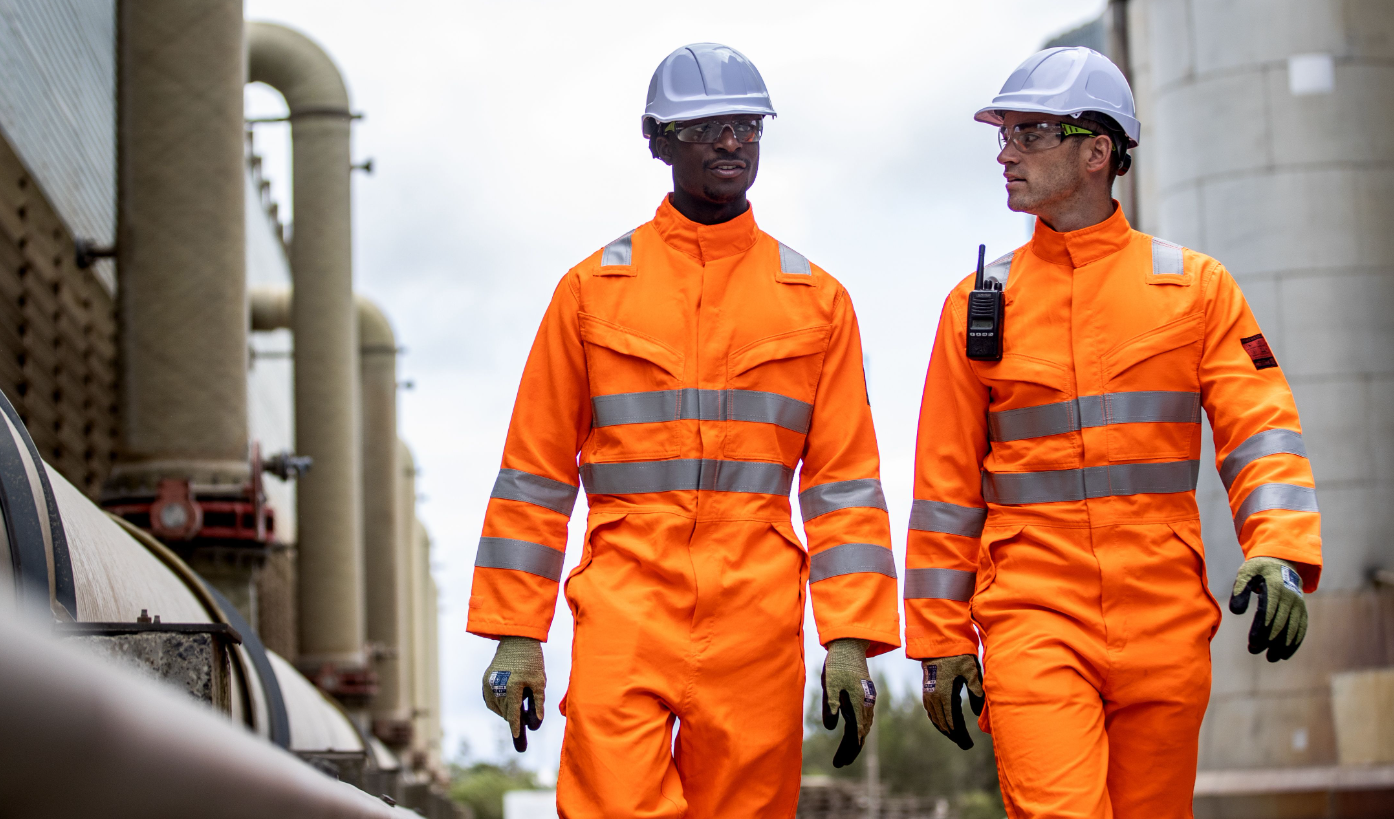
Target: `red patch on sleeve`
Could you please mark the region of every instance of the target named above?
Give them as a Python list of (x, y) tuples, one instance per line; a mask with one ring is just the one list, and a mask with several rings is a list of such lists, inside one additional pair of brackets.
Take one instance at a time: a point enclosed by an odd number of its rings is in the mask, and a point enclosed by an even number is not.
[(1240, 339), (1242, 346), (1253, 362), (1257, 370), (1276, 367), (1278, 364), (1268, 344), (1261, 333), (1253, 336)]

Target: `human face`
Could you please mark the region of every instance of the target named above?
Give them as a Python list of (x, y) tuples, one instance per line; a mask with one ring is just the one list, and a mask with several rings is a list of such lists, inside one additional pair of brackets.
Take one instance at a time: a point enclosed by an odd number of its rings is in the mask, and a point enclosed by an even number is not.
[[(1009, 210), (1043, 216), (1075, 198), (1102, 173), (1107, 176), (1111, 161), (1111, 142), (1108, 137), (1100, 135), (1065, 138), (1055, 147), (1039, 151), (1023, 152), (1011, 141), (999, 152), (997, 159), (1004, 168)], [(1038, 122), (1079, 124), (1078, 120), (1065, 116), (1023, 112), (1006, 112), (1003, 126), (1009, 130), (1019, 125)]]
[[(688, 205), (695, 211), (730, 217), (745, 211), (745, 194), (755, 181), (759, 160), (759, 142), (739, 142), (730, 128), (725, 128), (715, 143), (682, 142), (670, 133), (655, 142), (659, 157), (673, 168), (675, 205)], [(678, 127), (704, 122), (749, 121), (749, 115), (726, 115), (679, 123)], [(740, 209), (734, 213), (726, 214), (734, 206)]]

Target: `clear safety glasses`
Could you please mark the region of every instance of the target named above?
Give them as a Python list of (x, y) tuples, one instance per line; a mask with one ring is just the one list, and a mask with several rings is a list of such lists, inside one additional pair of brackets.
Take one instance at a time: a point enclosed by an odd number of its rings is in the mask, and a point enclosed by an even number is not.
[(1051, 149), (1060, 145), (1066, 137), (1077, 136), (1100, 136), (1095, 132), (1069, 123), (1051, 122), (1019, 123), (1010, 129), (1005, 126), (999, 129), (998, 136), (999, 147), (1004, 150), (1009, 143), (1023, 153), (1037, 152)]
[(707, 121), (684, 126), (679, 123), (669, 123), (666, 130), (676, 136), (679, 141), (690, 143), (714, 143), (720, 140), (724, 131), (729, 128), (738, 143), (755, 143), (760, 141), (763, 129), (763, 118), (756, 117), (748, 119)]

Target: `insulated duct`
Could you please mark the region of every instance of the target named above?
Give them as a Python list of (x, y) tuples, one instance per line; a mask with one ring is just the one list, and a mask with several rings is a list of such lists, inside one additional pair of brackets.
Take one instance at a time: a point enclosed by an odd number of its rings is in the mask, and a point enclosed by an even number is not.
[(297, 454), (313, 458), (313, 468), (298, 480), (300, 667), (309, 670), (361, 670), (364, 665), (365, 624), (363, 598), (362, 490), (358, 449), (357, 345), (352, 284), (350, 174), (350, 112), (348, 95), (341, 75), (326, 53), (306, 36), (282, 26), (255, 22), (247, 24), (248, 81), (269, 84), (285, 97), (291, 122), (294, 208), (290, 260), (296, 295), (291, 306), (291, 326), (295, 340), (295, 421)]
[(162, 478), (188, 480), (197, 494), (239, 493), (249, 477), (247, 436), (243, 107), (242, 0), (144, 0), (118, 3), (118, 247), (121, 378), (121, 439), (118, 458), (103, 493), (105, 497), (153, 497)]

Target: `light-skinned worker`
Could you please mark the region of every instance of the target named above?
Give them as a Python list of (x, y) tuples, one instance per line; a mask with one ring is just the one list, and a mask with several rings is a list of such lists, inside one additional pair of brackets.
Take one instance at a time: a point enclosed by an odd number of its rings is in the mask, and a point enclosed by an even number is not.
[(1111, 190), (1115, 176), (1127, 172), (1140, 130), (1126, 79), (1104, 56), (1084, 48), (1043, 50), (1023, 63), (977, 120), (997, 126), (1009, 209), (1037, 216), (1032, 240), (953, 289), (942, 311), (922, 401), (905, 586), (908, 654), (924, 666), (924, 705), (937, 728), (965, 748), (971, 745), (961, 708), (963, 691), (992, 737), (1009, 817), (1189, 817), (1197, 762), (1198, 733), (1210, 693), (1210, 643), (1222, 615), (1207, 586), (1195, 486), (1200, 464), (1202, 409), (1213, 427), (1216, 457), (1245, 555), (1229, 605), (1238, 614), (1258, 592), (1249, 650), (1275, 661), (1292, 655), (1306, 631), (1304, 592), (1316, 589), (1321, 567), (1319, 522), (1313, 481), (1290, 388), (1237, 284), (1217, 260), (1131, 229)]
[[(565, 595), (575, 619), (570, 685), (560, 709), (567, 719), (556, 791), (562, 817), (794, 817), (800, 783), (804, 673), (802, 632), (805, 592), (811, 593), (820, 640), (828, 649), (823, 671), (825, 722), (845, 721), (835, 765), (852, 761), (870, 727), (875, 697), (866, 658), (899, 646), (897, 587), (856, 319), (846, 290), (826, 272), (758, 228), (745, 194), (756, 178), (764, 119), (774, 115), (763, 80), (748, 59), (726, 46), (695, 43), (665, 58), (652, 79), (642, 123), (652, 154), (672, 167), (673, 187), (652, 220), (614, 240), (572, 269), (558, 285), (527, 362), (476, 560), (468, 630), (500, 641), (484, 680), (484, 702), (507, 719), (519, 749), (543, 717), (544, 668), (540, 641), (546, 639), (561, 577), (568, 519), (580, 484), (590, 499), (588, 525), (579, 565), (566, 579)], [(791, 528), (790, 481), (801, 460), (800, 504), (809, 545), (806, 551)]]

